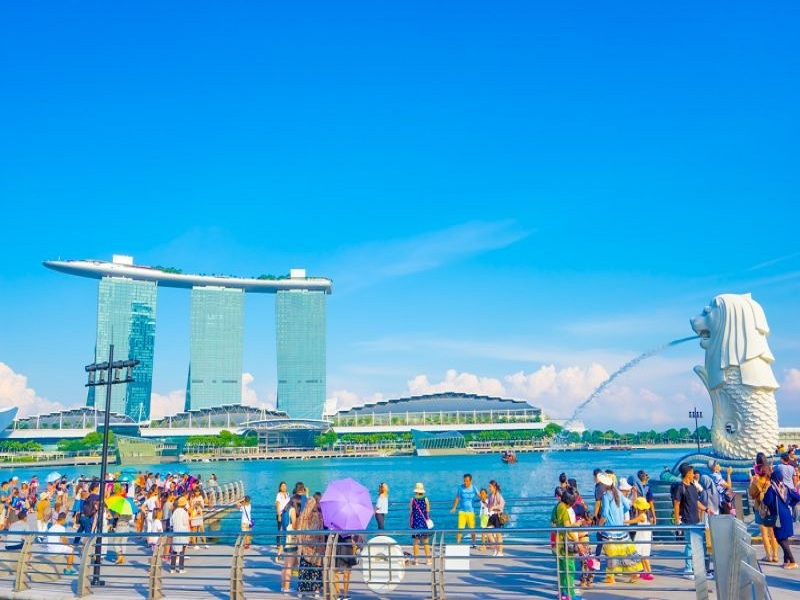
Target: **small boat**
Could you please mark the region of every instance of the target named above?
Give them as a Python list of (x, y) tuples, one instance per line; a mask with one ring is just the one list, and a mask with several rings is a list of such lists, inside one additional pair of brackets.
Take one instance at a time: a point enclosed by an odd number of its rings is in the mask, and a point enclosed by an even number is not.
[(512, 451), (503, 451), (501, 458), (502, 462), (506, 464), (513, 464), (517, 463), (517, 459), (516, 454)]

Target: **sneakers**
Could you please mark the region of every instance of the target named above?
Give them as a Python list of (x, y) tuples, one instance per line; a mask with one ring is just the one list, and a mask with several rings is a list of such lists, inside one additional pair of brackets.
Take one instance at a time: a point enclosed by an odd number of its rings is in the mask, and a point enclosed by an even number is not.
[(655, 578), (654, 577), (651, 573), (645, 572), (640, 575), (640, 579), (647, 581), (651, 581)]
[(688, 580), (693, 581), (695, 580), (695, 576), (693, 573), (689, 572), (684, 572), (683, 574), (683, 578)]
[(204, 544), (203, 547), (205, 549), (209, 549), (209, 546), (206, 544)]
[(78, 571), (72, 568), (65, 568), (62, 572), (66, 575), (76, 575)]

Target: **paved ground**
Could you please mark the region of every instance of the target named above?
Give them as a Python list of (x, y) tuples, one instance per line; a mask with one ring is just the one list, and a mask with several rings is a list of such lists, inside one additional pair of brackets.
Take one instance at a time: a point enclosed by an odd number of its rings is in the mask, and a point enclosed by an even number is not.
[[(525, 598), (552, 599), (557, 597), (555, 561), (546, 544), (535, 546), (527, 543), (518, 545), (508, 544), (505, 557), (496, 558), (478, 549), (472, 551), (467, 570), (447, 570), (444, 574), (444, 589), (448, 599), (458, 598), (504, 600)], [(232, 545), (222, 543), (213, 545), (208, 549), (190, 549), (185, 574), (163, 573), (163, 591), (166, 599), (190, 598), (214, 600), (228, 598)], [(695, 599), (694, 583), (679, 576), (684, 562), (678, 546), (655, 548), (658, 558), (653, 561), (656, 580), (632, 585), (621, 583), (614, 586), (600, 583), (582, 593), (587, 600), (605, 600), (625, 598), (655, 600), (661, 599), (680, 600)], [(107, 586), (93, 589), (94, 600), (147, 598), (149, 549), (138, 543), (126, 550), (127, 557), (125, 565), (103, 564), (102, 574)], [(275, 563), (271, 547), (256, 544), (247, 552), (244, 566), (245, 596), (248, 600), (284, 598), (279, 589), (280, 565)], [(0, 576), (0, 598), (50, 600), (75, 597), (76, 577), (61, 576), (55, 581), (33, 583), (29, 592), (12, 593), (14, 580), (12, 575)], [(431, 572), (427, 566), (415, 567), (408, 565), (404, 579), (395, 590), (379, 596), (407, 600), (431, 598)], [(777, 566), (763, 565), (774, 600), (786, 600), (800, 597), (800, 570), (786, 571)], [(354, 600), (365, 600), (380, 597), (363, 583), (362, 565), (353, 569), (350, 597)], [(34, 553), (34, 562), (40, 562), (47, 557)], [(715, 598), (713, 581), (708, 587)]]

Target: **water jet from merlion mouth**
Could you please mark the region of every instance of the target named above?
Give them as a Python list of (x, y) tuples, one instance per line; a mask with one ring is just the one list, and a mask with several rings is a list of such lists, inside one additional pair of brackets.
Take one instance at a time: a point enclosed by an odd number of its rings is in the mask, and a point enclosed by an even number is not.
[(561, 432), (553, 438), (548, 449), (542, 457), (545, 458), (560, 445), (569, 433), (568, 428), (578, 417), (580, 413), (600, 395), (618, 378), (638, 365), (642, 361), (658, 354), (666, 349), (692, 340), (699, 339), (699, 335), (677, 339), (645, 352), (626, 363), (614, 372), (605, 380), (580, 404), (574, 409), (572, 415), (567, 419)]
[[(627, 362), (614, 372), (592, 391), (590, 395), (573, 410), (572, 414), (566, 421), (560, 433), (553, 437), (547, 449), (542, 454), (542, 464), (547, 462), (551, 454), (563, 446), (569, 434), (569, 426), (577, 419), (581, 412), (603, 393), (615, 380), (638, 365), (643, 361), (658, 354), (666, 349), (692, 340), (699, 339), (700, 334), (674, 340), (647, 351)], [(527, 497), (529, 485), (525, 485), (521, 493), (521, 497)], [(537, 467), (531, 473), (529, 483), (537, 474)]]

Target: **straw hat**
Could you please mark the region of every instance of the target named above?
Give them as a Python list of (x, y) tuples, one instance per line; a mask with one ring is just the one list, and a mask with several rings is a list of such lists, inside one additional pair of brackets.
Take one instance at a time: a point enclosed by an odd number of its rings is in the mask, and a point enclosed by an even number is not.
[(187, 497), (181, 496), (177, 501), (177, 506), (179, 507), (183, 507), (187, 506), (188, 502), (186, 498)]
[(630, 491), (632, 488), (631, 484), (625, 479), (623, 479), (619, 482), (618, 489), (621, 491)]
[(642, 496), (640, 496), (635, 499), (633, 505), (637, 510), (649, 510), (650, 506), (649, 502)]
[(610, 475), (609, 475), (605, 473), (599, 473), (597, 476), (597, 481), (602, 484), (606, 486), (612, 486), (613, 484), (613, 480)]
[(423, 485), (421, 482), (417, 482), (414, 488), (414, 493), (417, 494), (425, 494), (425, 490)]

